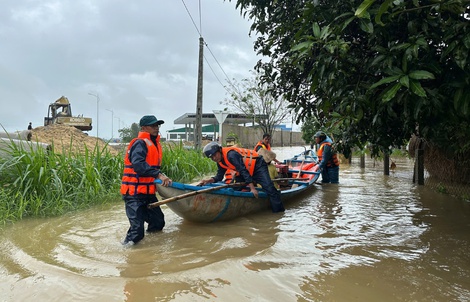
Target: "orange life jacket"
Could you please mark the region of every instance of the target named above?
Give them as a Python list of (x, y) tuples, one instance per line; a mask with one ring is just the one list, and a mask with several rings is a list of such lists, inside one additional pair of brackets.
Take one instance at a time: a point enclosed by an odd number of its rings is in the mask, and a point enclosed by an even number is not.
[[(339, 166), (339, 161), (336, 153), (334, 152), (332, 152), (332, 158), (328, 161), (326, 166), (329, 167), (334, 167)], [(322, 142), (317, 152), (318, 160), (319, 164), (322, 160), (324, 148), (325, 145), (327, 145), (331, 147), (331, 143), (327, 142)], [(334, 166), (333, 164), (334, 162)]]
[(224, 182), (228, 184), (236, 182), (235, 181), (235, 177), (239, 175), (239, 173), (233, 170), (227, 169), (225, 175)]
[[(227, 155), (229, 151), (235, 150), (237, 152), (242, 155), (244, 164), (250, 175), (253, 175), (254, 170), (255, 166), (256, 160), (259, 156), (258, 153), (252, 150), (234, 147), (224, 147), (221, 152), (224, 160), (223, 162), (221, 161), (218, 164), (223, 168), (228, 170), (232, 170), (236, 171), (236, 169), (234, 165), (228, 161)], [(226, 163), (224, 164), (222, 163), (224, 162)]]
[(132, 140), (128, 146), (124, 161), (124, 169), (120, 191), (122, 195), (129, 194), (127, 195), (148, 194), (155, 194), (156, 192), (155, 177), (144, 177), (140, 176), (135, 172), (129, 157), (130, 150), (133, 144), (138, 140), (144, 140), (147, 146), (148, 153), (147, 151), (146, 161), (149, 165), (158, 169), (160, 168), (162, 157), (162, 150), (159, 142), (160, 136), (158, 136), (156, 140), (157, 144), (156, 145), (151, 141), (149, 132), (139, 132), (138, 137)]
[(262, 142), (264, 141), (259, 141), (256, 145), (255, 144), (254, 151), (258, 151), (259, 150), (258, 146), (259, 147), (266, 149), (270, 151), (271, 149), (270, 144), (266, 145)]

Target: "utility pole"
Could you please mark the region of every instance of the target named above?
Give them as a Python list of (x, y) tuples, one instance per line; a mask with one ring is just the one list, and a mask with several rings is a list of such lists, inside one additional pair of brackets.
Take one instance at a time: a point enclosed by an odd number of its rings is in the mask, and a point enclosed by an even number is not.
[(197, 96), (196, 119), (194, 132), (195, 144), (195, 150), (201, 149), (202, 129), (202, 117), (203, 95), (203, 54), (204, 40), (202, 36), (199, 39), (199, 56), (198, 79)]

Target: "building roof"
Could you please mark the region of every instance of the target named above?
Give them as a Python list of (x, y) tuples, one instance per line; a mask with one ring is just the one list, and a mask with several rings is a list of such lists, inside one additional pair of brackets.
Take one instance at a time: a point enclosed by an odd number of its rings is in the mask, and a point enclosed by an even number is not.
[[(240, 113), (229, 113), (226, 118), (224, 123), (237, 124), (253, 123), (253, 116)], [(174, 120), (174, 124), (194, 124), (196, 121), (196, 113), (186, 113)], [(219, 125), (214, 113), (203, 113), (202, 115), (201, 124), (206, 124)], [(259, 116), (263, 117), (262, 115)]]
[[(218, 124), (216, 125), (210, 125), (202, 126), (202, 131), (200, 132), (210, 132), (208, 133), (218, 132), (219, 130), (219, 126)], [(181, 127), (183, 128), (173, 129), (166, 132), (175, 133), (182, 133), (187, 132), (191, 133), (193, 132), (193, 128), (189, 127)]]
[(181, 133), (188, 132), (192, 133), (193, 132), (193, 128), (189, 127), (182, 127), (184, 128), (180, 128), (169, 130), (166, 132), (175, 133), (173, 132)]

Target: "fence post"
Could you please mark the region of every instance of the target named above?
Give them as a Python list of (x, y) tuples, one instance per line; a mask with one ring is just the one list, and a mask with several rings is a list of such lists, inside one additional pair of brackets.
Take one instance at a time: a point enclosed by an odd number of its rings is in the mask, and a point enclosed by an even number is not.
[(415, 167), (413, 175), (413, 182), (414, 184), (417, 180), (418, 185), (424, 185), (424, 149), (417, 149), (415, 153)]
[(389, 165), (390, 161), (390, 157), (389, 154), (384, 154), (384, 163), (383, 161), (384, 167), (384, 175), (390, 175)]

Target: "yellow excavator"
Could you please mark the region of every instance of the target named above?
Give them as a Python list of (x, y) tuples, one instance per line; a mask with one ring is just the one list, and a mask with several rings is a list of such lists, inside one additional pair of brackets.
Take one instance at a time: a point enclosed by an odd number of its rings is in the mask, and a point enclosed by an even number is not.
[(44, 126), (55, 124), (67, 125), (72, 126), (83, 131), (88, 131), (92, 129), (92, 118), (88, 117), (78, 116), (72, 116), (71, 104), (66, 96), (62, 96), (53, 103), (49, 104), (48, 116), (44, 118)]

